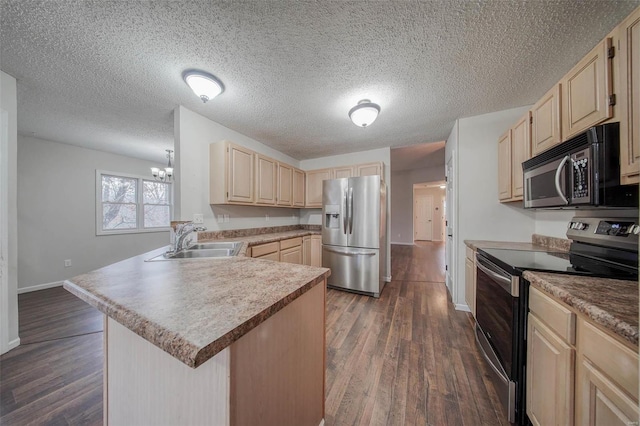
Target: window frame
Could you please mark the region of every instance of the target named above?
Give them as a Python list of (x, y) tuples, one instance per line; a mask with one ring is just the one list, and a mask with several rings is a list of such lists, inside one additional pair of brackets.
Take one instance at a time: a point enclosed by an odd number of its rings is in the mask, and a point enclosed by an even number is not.
[[(96, 231), (96, 236), (130, 234), (149, 233), (166, 232), (170, 230), (170, 226), (162, 227), (154, 227), (144, 228), (144, 205), (156, 205), (154, 204), (144, 203), (144, 197), (143, 193), (144, 181), (154, 182), (153, 177), (96, 169), (96, 175), (95, 186), (96, 190), (95, 201)], [(136, 228), (107, 230), (102, 229), (103, 213), (102, 188), (102, 176), (111, 176), (136, 180)], [(174, 210), (174, 191), (173, 182), (162, 182), (169, 185), (169, 197), (170, 219), (173, 220)]]

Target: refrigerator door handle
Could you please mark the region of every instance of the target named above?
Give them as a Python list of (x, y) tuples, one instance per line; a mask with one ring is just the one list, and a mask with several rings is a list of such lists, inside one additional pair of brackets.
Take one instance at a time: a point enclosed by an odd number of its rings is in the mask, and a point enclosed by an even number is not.
[(347, 194), (348, 190), (346, 188), (343, 195), (343, 220), (344, 232), (345, 236), (347, 234), (348, 220), (348, 207)]
[(349, 189), (349, 234), (352, 234), (353, 228), (353, 189), (351, 186)]

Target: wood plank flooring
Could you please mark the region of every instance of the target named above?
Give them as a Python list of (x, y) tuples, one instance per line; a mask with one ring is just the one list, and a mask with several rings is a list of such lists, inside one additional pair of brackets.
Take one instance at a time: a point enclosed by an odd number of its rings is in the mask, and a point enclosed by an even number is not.
[(473, 320), (468, 313), (455, 311), (447, 293), (444, 283), (444, 243), (421, 242), (414, 246), (392, 245), (392, 282), (387, 285), (379, 299), (332, 290), (327, 293), (327, 362), (326, 425), (493, 425), (508, 424), (501, 412), (498, 398), (488, 378), (489, 373), (477, 349), (473, 331)]
[[(380, 299), (332, 290), (327, 292), (327, 332), (326, 425), (494, 425), (507, 424), (500, 411), (497, 395), (488, 380), (488, 373), (476, 348), (470, 314), (453, 310), (444, 285), (444, 247), (442, 243), (422, 242), (415, 246), (392, 246), (392, 282), (387, 285)], [(99, 312), (60, 288), (19, 295), (21, 346), (0, 357), (0, 425), (46, 424), (100, 425), (102, 421), (102, 320)]]

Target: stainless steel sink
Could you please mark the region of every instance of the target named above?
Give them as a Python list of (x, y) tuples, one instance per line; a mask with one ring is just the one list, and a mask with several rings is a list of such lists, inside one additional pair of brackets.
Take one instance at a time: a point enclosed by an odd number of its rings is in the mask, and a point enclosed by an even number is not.
[(209, 243), (203, 243), (195, 244), (185, 250), (174, 253), (168, 252), (147, 260), (148, 261), (159, 261), (183, 259), (200, 259), (209, 258), (232, 257), (237, 255), (242, 246), (242, 242), (213, 242)]
[(192, 250), (213, 249), (224, 249), (235, 250), (239, 251), (242, 245), (242, 242), (204, 242), (202, 243), (197, 243), (187, 248), (186, 250)]

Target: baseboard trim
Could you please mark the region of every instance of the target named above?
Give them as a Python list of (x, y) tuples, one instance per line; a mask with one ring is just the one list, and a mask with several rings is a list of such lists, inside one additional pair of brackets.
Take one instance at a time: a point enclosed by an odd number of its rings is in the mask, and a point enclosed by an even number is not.
[(384, 281), (388, 283), (391, 282), (392, 277), (390, 276), (386, 276), (382, 278), (384, 279)]
[(455, 304), (455, 310), (459, 311), (470, 312), (471, 312), (469, 306), (465, 304)]
[(323, 418), (319, 424), (319, 426), (324, 426), (325, 424), (325, 419)]
[(19, 337), (9, 342), (7, 347), (8, 349), (8, 351), (13, 349), (19, 346), (20, 344), (20, 339)]
[(63, 285), (63, 281), (55, 281), (57, 282), (52, 282), (43, 284), (30, 286), (17, 289), (17, 293), (20, 294), (37, 291), (61, 286)]
[(394, 241), (390, 242), (390, 244), (395, 245), (404, 245), (411, 246), (415, 245), (414, 243), (398, 242), (392, 242)]

